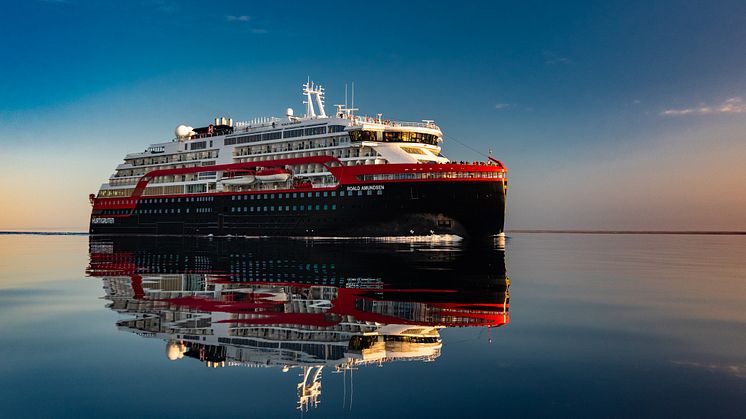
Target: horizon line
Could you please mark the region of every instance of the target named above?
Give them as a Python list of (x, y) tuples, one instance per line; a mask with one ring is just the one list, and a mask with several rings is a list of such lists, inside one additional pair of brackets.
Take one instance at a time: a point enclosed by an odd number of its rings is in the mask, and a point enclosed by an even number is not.
[(574, 229), (512, 229), (505, 232), (508, 233), (523, 233), (546, 234), (628, 234), (651, 235), (740, 235), (746, 235), (746, 230), (596, 230)]
[[(746, 230), (598, 230), (566, 229), (511, 229), (504, 232), (509, 233), (546, 234), (617, 234), (640, 235), (746, 235)], [(89, 235), (89, 233), (84, 231), (60, 231), (28, 230), (0, 230), (0, 235)]]

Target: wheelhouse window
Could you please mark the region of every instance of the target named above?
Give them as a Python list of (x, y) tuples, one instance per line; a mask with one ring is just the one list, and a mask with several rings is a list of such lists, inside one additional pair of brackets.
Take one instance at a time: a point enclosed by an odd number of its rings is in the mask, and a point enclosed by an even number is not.
[(357, 130), (348, 132), (352, 142), (369, 141), (394, 142), (401, 142), (422, 143), (432, 145), (437, 145), (439, 141), (439, 137), (434, 134), (404, 131), (383, 131), (382, 134), (381, 139), (378, 139), (377, 132), (366, 130)]
[(350, 131), (349, 134), (351, 141), (355, 142), (366, 141), (379, 141), (377, 137), (377, 132), (373, 131), (363, 130), (356, 130), (354, 131)]
[(404, 142), (423, 143), (433, 145), (438, 145), (438, 136), (433, 134), (403, 131), (383, 131), (383, 142)]

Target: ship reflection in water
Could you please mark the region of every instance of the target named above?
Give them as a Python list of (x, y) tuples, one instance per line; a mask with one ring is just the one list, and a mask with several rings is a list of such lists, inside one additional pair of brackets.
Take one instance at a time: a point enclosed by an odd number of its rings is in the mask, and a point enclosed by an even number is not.
[(102, 279), (109, 308), (119, 313), (118, 329), (165, 342), (166, 357), (174, 362), (191, 358), (211, 368), (240, 366), (274, 367), (285, 372), (295, 370), (301, 373), (297, 387), (298, 409), (306, 410), (319, 404), (323, 370), (342, 374), (347, 386), (358, 367), (400, 361), (432, 362), (439, 358), (442, 348), (440, 329), (448, 327), (499, 327), (508, 323), (509, 287), (503, 252), (492, 249), (461, 251), (442, 244), (416, 247), (409, 243), (280, 240), (167, 238), (149, 239), (91, 239), (88, 275)]

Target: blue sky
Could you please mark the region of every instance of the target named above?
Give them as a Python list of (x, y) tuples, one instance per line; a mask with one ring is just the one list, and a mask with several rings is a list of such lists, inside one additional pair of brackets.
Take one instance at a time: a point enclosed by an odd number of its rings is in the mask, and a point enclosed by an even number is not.
[[(581, 2), (549, 4), (545, 2), (378, 2), (363, 7), (349, 2), (220, 2), (133, 1), (108, 4), (92, 0), (4, 2), (0, 49), (0, 145), (0, 175), (24, 186), (14, 186), (0, 228), (84, 228), (88, 214), (85, 197), (107, 178), (126, 152), (142, 150), (148, 143), (170, 139), (173, 127), (183, 122), (197, 126), (220, 114), (239, 119), (282, 114), (289, 105), (300, 111), (300, 84), (309, 76), (327, 87), (329, 105), (343, 101), (344, 83), (356, 82), (356, 103), (362, 112), (409, 120), (436, 119), (446, 134), (445, 154), (454, 159), (473, 159), (481, 157), (457, 141), (486, 152), (489, 148), (511, 168), (508, 226), (515, 228), (593, 228), (746, 229), (746, 172), (740, 163), (746, 152), (746, 3), (733, 1)], [(54, 201), (56, 210), (30, 215), (23, 208), (49, 208)], [(50, 169), (59, 174), (51, 179), (42, 174)]]

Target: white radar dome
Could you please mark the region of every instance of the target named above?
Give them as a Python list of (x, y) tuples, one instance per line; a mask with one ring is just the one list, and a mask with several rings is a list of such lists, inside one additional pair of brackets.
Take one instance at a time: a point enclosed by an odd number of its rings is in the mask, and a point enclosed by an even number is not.
[(177, 126), (175, 130), (175, 134), (177, 138), (185, 138), (191, 135), (191, 133), (193, 129), (191, 126), (183, 125), (184, 124)]
[(293, 109), (291, 108), (287, 108), (286, 112), (286, 116), (291, 117), (294, 115)]

